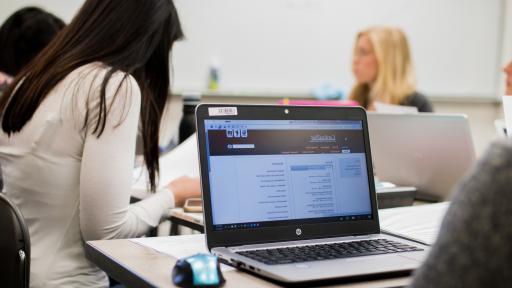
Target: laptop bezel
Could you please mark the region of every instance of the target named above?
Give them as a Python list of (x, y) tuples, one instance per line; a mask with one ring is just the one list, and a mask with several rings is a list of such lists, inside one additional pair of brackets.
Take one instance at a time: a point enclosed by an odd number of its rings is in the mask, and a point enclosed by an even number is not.
[[(196, 109), (196, 122), (201, 182), (206, 240), (208, 249), (219, 247), (228, 247), (266, 243), (315, 239), (380, 233), (380, 229), (371, 155), (366, 111), (360, 107), (329, 107), (307, 106), (257, 105), (209, 104), (200, 104)], [(315, 224), (296, 224), (285, 226), (258, 228), (251, 228), (217, 231), (213, 230), (213, 223), (207, 153), (204, 121), (209, 119), (216, 120), (353, 120), (361, 120), (363, 125), (363, 133), (366, 156), (366, 163), (369, 186), (372, 214), (374, 219)], [(235, 107), (238, 115), (210, 116), (209, 109), (215, 107)], [(297, 232), (298, 228), (302, 231), (299, 236)]]

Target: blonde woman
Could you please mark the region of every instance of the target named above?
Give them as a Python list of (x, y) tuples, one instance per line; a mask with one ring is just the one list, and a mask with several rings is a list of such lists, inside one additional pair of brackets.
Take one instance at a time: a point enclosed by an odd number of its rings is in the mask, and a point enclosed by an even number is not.
[(364, 108), (370, 110), (375, 110), (375, 102), (379, 102), (398, 105), (413, 106), (417, 107), (419, 112), (432, 112), (433, 110), (431, 105), (425, 96), (416, 91), (415, 78), (408, 41), (402, 30), (392, 27), (373, 27), (359, 33), (357, 36), (353, 61), (353, 72), (357, 82), (350, 95), (350, 99), (356, 101)]

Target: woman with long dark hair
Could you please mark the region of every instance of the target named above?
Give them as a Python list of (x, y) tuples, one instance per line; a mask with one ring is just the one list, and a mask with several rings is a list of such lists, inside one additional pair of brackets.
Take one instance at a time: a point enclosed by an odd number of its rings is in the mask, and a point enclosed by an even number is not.
[(199, 196), (199, 185), (196, 179), (182, 178), (170, 184), (168, 188), (134, 205), (129, 204), (136, 139), (139, 128), (143, 141), (143, 154), (149, 177), (151, 190), (156, 191), (159, 166), (158, 134), (161, 117), (170, 87), (169, 56), (173, 43), (183, 37), (178, 15), (171, 0), (87, 0), (70, 24), (43, 50), (41, 54), (18, 74), (0, 101), (1, 120), (0, 153), (6, 193), (20, 208), (28, 224), (32, 244), (31, 287), (69, 286), (74, 287), (102, 287), (108, 285), (107, 277), (103, 272), (85, 259), (83, 244), (88, 240), (133, 237), (142, 235), (160, 222), (175, 205), (182, 205), (186, 197)]

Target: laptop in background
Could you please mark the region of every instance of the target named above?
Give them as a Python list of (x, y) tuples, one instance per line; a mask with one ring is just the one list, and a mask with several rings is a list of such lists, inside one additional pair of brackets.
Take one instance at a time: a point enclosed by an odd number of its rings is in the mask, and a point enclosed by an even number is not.
[(415, 114), (390, 114), (368, 113), (368, 122), (371, 142), (374, 167), (377, 177), (382, 181), (388, 181), (401, 186), (413, 186), (417, 188), (417, 198), (429, 200), (447, 200), (456, 184), (461, 179), (474, 163), (475, 159), (475, 153), (469, 125), (466, 115), (462, 115), (427, 113)]
[(379, 222), (367, 125), (366, 112), (358, 107), (320, 107), (220, 105), (202, 104), (196, 110), (201, 179), (207, 247), (219, 257), (237, 267), (281, 282), (292, 283), (344, 278), (359, 278), (401, 274), (407, 274), (420, 265), (429, 248), (420, 244), (380, 233)]

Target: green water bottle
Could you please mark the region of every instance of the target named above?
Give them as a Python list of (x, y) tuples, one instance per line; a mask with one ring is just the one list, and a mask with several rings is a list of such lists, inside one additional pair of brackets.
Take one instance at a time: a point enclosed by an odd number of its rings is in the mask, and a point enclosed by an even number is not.
[(212, 91), (217, 91), (219, 88), (220, 73), (219, 72), (219, 62), (215, 59), (213, 59), (209, 70), (209, 76), (208, 89)]

